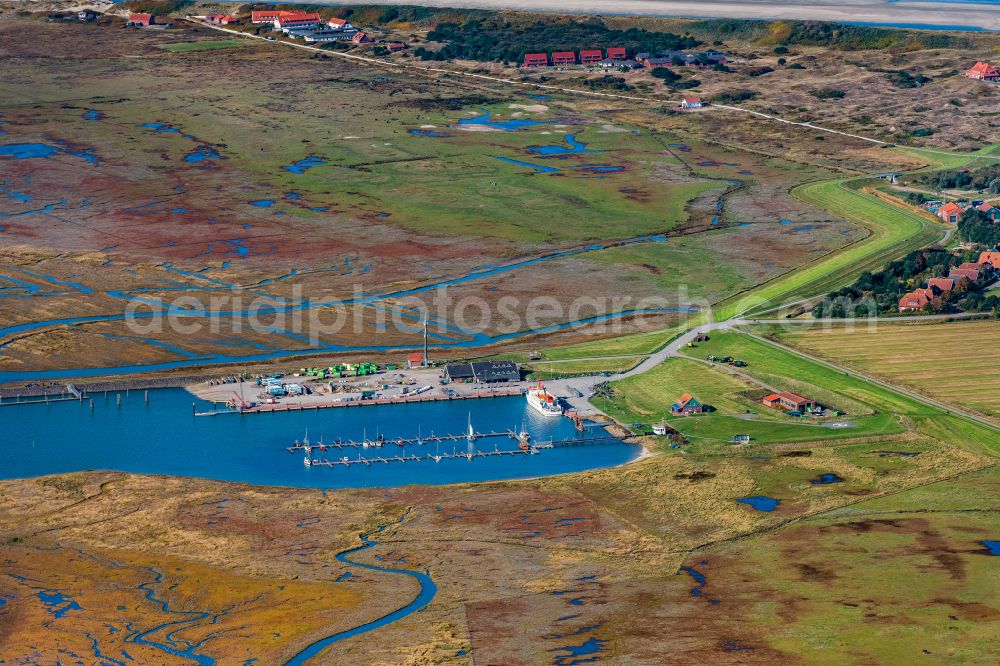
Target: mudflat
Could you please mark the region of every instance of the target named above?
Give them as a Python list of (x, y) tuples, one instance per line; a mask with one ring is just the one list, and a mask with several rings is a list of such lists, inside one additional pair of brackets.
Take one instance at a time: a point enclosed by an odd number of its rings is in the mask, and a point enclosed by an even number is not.
[[(736, 2), (729, 0), (601, 0), (597, 2), (590, 0), (423, 0), (420, 5), (436, 7), (453, 7), (544, 12), (673, 17), (758, 19), (789, 19), (897, 25), (911, 27), (940, 27), (994, 30), (1000, 30), (1000, 5), (957, 2), (891, 2), (887, 0), (795, 0), (776, 2), (769, 0), (743, 0)], [(368, 0), (328, 2), (321, 0), (313, 4), (331, 4), (402, 5), (410, 3), (391, 0)]]

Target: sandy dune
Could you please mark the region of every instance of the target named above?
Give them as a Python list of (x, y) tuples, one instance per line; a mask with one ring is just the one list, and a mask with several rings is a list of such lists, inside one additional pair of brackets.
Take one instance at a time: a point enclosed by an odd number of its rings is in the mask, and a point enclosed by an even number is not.
[(335, 1), (313, 0), (313, 4), (372, 4), (389, 5), (418, 4), (424, 6), (520, 10), (525, 11), (677, 17), (711, 17), (761, 19), (795, 19), (937, 26), (950, 26), (1000, 31), (1000, 5), (946, 2), (890, 2), (886, 0), (789, 0), (782, 2), (771, 0), (622, 0), (418, 0), (359, 0)]

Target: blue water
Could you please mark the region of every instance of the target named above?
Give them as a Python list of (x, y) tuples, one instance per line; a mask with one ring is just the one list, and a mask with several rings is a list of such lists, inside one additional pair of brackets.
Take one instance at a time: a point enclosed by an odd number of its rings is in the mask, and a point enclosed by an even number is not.
[(62, 619), (69, 611), (83, 610), (81, 606), (74, 600), (72, 596), (58, 592), (38, 591), (37, 597), (51, 614), (57, 619)]
[(183, 161), (190, 163), (200, 163), (207, 160), (222, 159), (226, 159), (218, 151), (211, 147), (202, 145), (197, 147), (194, 151), (184, 156)]
[[(395, 611), (373, 621), (327, 637), (312, 644), (286, 662), (286, 666), (302, 666), (332, 644), (351, 637), (369, 632), (412, 614), (426, 607), (436, 597), (437, 587), (432, 578), (426, 573), (401, 569), (386, 568), (351, 560), (350, 556), (378, 545), (378, 542), (372, 540), (364, 535), (360, 535), (363, 545), (337, 555), (336, 559), (343, 563), (369, 570), (406, 576), (416, 579), (420, 586), (420, 592), (411, 602)], [(384, 525), (379, 531), (384, 530)]]
[(825, 485), (838, 483), (842, 483), (844, 479), (833, 473), (826, 473), (820, 475), (818, 478), (810, 480), (813, 485)]
[(273, 206), (276, 202), (272, 199), (261, 199), (259, 200), (254, 200), (247, 202), (251, 205), (256, 207), (267, 208)]
[(557, 666), (568, 666), (595, 661), (597, 658), (583, 659), (579, 657), (586, 657), (591, 655), (595, 655), (604, 650), (604, 646), (607, 641), (599, 639), (595, 637), (591, 637), (578, 646), (566, 646), (555, 648), (549, 651), (564, 652), (569, 654), (556, 656), (553, 663)]
[(22, 143), (18, 144), (12, 144), (0, 145), (0, 157), (8, 157), (14, 159), (45, 158), (50, 157), (59, 153), (60, 149), (46, 144), (38, 143)]
[(1000, 556), (1000, 540), (984, 540), (979, 542), (988, 549), (987, 550), (991, 556)]
[(306, 171), (314, 167), (325, 165), (327, 162), (315, 156), (310, 156), (297, 161), (290, 165), (281, 166), (282, 169), (295, 174), (302, 174)]
[[(311, 440), (361, 439), (382, 434), (387, 438), (464, 432), (469, 417), (477, 431), (505, 430), (526, 424), (536, 443), (575, 437), (570, 419), (547, 419), (528, 409), (523, 398), (516, 397), (325, 409), (254, 415), (227, 414), (211, 417), (194, 417), (193, 402), (201, 412), (213, 408), (182, 389), (149, 390), (149, 404), (144, 403), (142, 390), (122, 397), (122, 407), (116, 406), (116, 395), (93, 394), (94, 410), (87, 401), (0, 407), (5, 429), (0, 448), (4, 460), (0, 478), (17, 478), (95, 469), (208, 478), (265, 485), (328, 488), (439, 484), (547, 475), (622, 464), (637, 456), (637, 447), (621, 444), (560, 447), (532, 455), (382, 464), (306, 468), (302, 453), (289, 453), (284, 449), (307, 430)], [(366, 457), (465, 452), (468, 444), (464, 442), (400, 446), (390, 443), (381, 448), (314, 451), (314, 458)], [(473, 444), (476, 450), (513, 449), (516, 443), (506, 438), (486, 438)], [(245, 385), (247, 398), (257, 394), (258, 388)]]
[[(837, 22), (847, 25), (870, 27), (881, 27), (903, 29), (921, 30), (977, 32), (983, 32), (987, 30), (979, 26), (956, 25), (950, 24), (934, 24), (912, 23), (843, 21)], [(944, 0), (930, 0), (940, 2)]]
[(535, 126), (549, 124), (549, 121), (537, 121), (526, 119), (511, 119), (504, 121), (497, 121), (492, 119), (492, 112), (483, 108), (483, 115), (462, 119), (458, 121), (458, 125), (483, 125), (507, 131), (515, 131), (522, 128)]
[(156, 648), (168, 654), (189, 659), (202, 666), (212, 666), (216, 663), (213, 658), (194, 652), (200, 647), (202, 643), (192, 644), (184, 643), (185, 647), (181, 648), (179, 643), (172, 638), (173, 633), (167, 633), (163, 638), (163, 642), (152, 640), (151, 636), (171, 627), (176, 631), (186, 625), (206, 619), (211, 615), (206, 611), (177, 611), (170, 608), (169, 602), (156, 596), (156, 592), (153, 586), (162, 583), (164, 577), (162, 573), (154, 569), (149, 569), (157, 576), (152, 583), (145, 583), (138, 585), (145, 593), (146, 599), (160, 605), (162, 612), (182, 616), (180, 619), (161, 624), (143, 632), (130, 635), (125, 641)]
[(759, 511), (768, 512), (774, 511), (780, 504), (780, 500), (764, 496), (751, 496), (737, 499), (738, 502), (746, 504)]
[(530, 168), (541, 173), (557, 173), (561, 171), (560, 169), (546, 165), (540, 165), (504, 157), (496, 156), (493, 158), (507, 163)]
[(83, 113), (82, 116), (85, 120), (95, 121), (99, 121), (104, 119), (104, 114), (101, 112), (94, 109), (89, 109)]
[(450, 136), (446, 133), (431, 129), (409, 129), (408, 133), (415, 136), (426, 137), (433, 137), (437, 138)]
[(570, 148), (556, 145), (544, 146), (530, 146), (526, 149), (539, 155), (550, 156), (561, 156), (586, 153), (601, 152), (587, 149), (584, 143), (577, 141), (574, 134), (565, 134), (564, 139)]

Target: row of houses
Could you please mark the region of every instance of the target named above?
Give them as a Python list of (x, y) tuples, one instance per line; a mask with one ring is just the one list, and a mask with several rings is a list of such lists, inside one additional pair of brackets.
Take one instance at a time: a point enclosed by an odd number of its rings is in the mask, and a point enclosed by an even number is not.
[(669, 66), (699, 66), (703, 67), (724, 64), (728, 61), (723, 53), (713, 50), (696, 52), (686, 51), (668, 51), (657, 53), (642, 52), (635, 55), (634, 60), (647, 68)]
[(997, 207), (994, 203), (982, 201), (975, 201), (971, 202), (949, 202), (942, 204), (935, 202), (928, 203), (928, 209), (936, 215), (943, 221), (947, 223), (957, 224), (966, 211), (974, 208), (978, 210), (988, 217), (992, 222), (1000, 221), (1000, 207)]
[[(551, 54), (551, 62), (548, 53), (530, 53), (525, 55), (522, 67), (542, 67), (552, 65), (572, 65), (578, 63), (576, 51), (558, 51)], [(584, 49), (579, 52), (579, 62), (583, 64), (597, 64), (606, 61), (617, 63), (626, 60), (626, 51), (624, 47), (608, 47), (606, 58), (602, 49)]]
[(982, 252), (977, 262), (964, 262), (960, 266), (951, 268), (948, 276), (928, 279), (925, 287), (916, 289), (900, 298), (898, 305), (898, 312), (912, 312), (924, 310), (937, 297), (954, 290), (959, 279), (965, 278), (975, 285), (980, 279), (993, 274), (996, 267), (1000, 267), (1000, 250), (991, 252)]

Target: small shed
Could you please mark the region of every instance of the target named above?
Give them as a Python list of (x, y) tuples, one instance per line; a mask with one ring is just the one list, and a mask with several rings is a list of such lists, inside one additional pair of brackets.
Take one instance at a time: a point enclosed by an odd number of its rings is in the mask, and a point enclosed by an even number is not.
[(410, 353), (407, 358), (407, 364), (409, 369), (424, 367), (425, 363), (424, 362), (423, 354), (418, 352), (414, 353)]
[(732, 436), (731, 444), (743, 444), (748, 443), (752, 440), (750, 434), (744, 434), (736, 434)]

